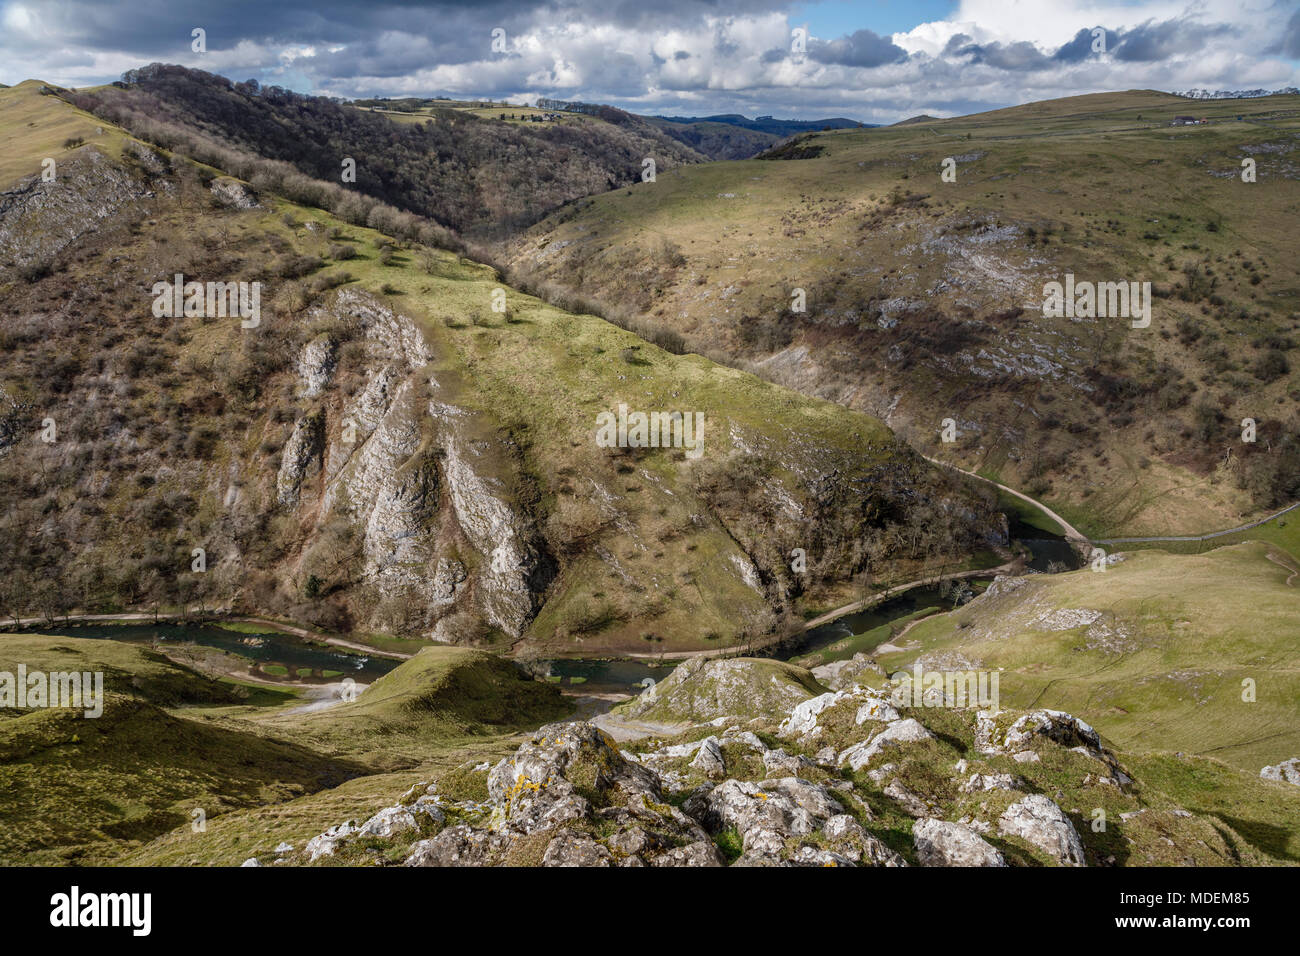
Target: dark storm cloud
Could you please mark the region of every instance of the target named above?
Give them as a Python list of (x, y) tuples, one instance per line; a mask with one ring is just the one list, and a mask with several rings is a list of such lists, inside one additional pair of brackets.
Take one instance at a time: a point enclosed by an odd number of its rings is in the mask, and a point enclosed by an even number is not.
[(1160, 22), (1149, 21), (1135, 28), (1122, 32), (1119, 43), (1114, 52), (1119, 60), (1131, 62), (1151, 62), (1165, 60), (1177, 55), (1195, 53), (1206, 49), (1208, 40), (1234, 31), (1225, 24), (1206, 25), (1183, 19), (1172, 19)]
[(1300, 59), (1300, 9), (1297, 9), (1286, 24), (1282, 31), (1282, 35), (1278, 43), (1271, 47), (1268, 52), (1277, 53), (1292, 59)]
[(509, 31), (547, 22), (613, 23), (621, 26), (687, 24), (706, 16), (734, 16), (785, 8), (785, 0), (624, 0), (596, 3), (565, 0), (387, 0), (371, 3), (349, 0), (226, 0), (220, 3), (204, 0), (45, 0), (37, 10), (46, 35), (58, 38), (58, 46), (75, 46), (91, 50), (124, 50), (148, 57), (189, 49), (191, 29), (201, 27), (207, 31), (209, 48), (229, 49), (241, 41), (322, 44), (358, 43), (388, 31), (425, 36), (438, 47), (475, 47), (497, 26)]
[[(1057, 61), (1072, 63), (1081, 62), (1095, 55), (1093, 48), (1094, 42), (1093, 29), (1102, 29), (1101, 27), (1080, 29), (1072, 39), (1057, 49), (1052, 58)], [(1118, 35), (1115, 31), (1107, 30), (1105, 34), (1105, 50), (1113, 50), (1118, 40)]]
[(808, 54), (815, 60), (822, 63), (856, 67), (873, 67), (905, 60), (908, 53), (887, 38), (879, 36), (871, 30), (861, 29), (847, 36), (828, 42), (818, 42), (811, 47)]
[(944, 50), (945, 56), (970, 57), (970, 63), (984, 64), (1007, 71), (1018, 71), (1042, 69), (1051, 65), (1051, 61), (1031, 43), (1024, 41), (1007, 44), (997, 43), (977, 44), (969, 42), (970, 38), (962, 33), (951, 38)]

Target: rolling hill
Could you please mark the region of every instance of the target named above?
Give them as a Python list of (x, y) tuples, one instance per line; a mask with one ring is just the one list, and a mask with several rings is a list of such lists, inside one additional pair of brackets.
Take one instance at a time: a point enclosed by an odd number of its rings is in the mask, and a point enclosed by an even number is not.
[[(952, 119), (803, 135), (765, 159), (681, 167), (651, 183), (576, 201), (507, 243), (503, 256), (517, 277), (575, 289), (684, 337), (690, 347), (805, 392), (877, 414), (919, 449), (1034, 493), (1091, 536), (1199, 533), (1229, 527), (1300, 498), (1300, 390), (1296, 376), (1300, 297), (1291, 222), (1300, 206), (1300, 98), (1289, 94), (1245, 100), (1191, 102), (1167, 93), (1132, 91), (1065, 98)], [(1044, 315), (1046, 283), (1150, 282), (1151, 320)], [(1206, 125), (1171, 126), (1191, 109)], [(1244, 160), (1255, 162), (1255, 182), (1242, 181)], [(1254, 441), (1243, 440), (1246, 418), (1255, 423)]]
[[(4, 512), (2, 603), (17, 616), (157, 606), (233, 607), (346, 631), (422, 636), (450, 643), (527, 645), (557, 655), (722, 648), (785, 628), (804, 601), (829, 602), (856, 588), (863, 574), (891, 576), (970, 560), (1004, 535), (987, 496), (924, 461), (870, 416), (804, 396), (696, 356), (668, 352), (594, 316), (567, 312), (509, 288), (490, 267), (298, 205), (103, 125), (91, 139), (61, 145), (55, 182), (30, 176), (9, 187), (0, 206), (0, 255), (7, 311), (0, 326), (0, 488), (15, 505)], [(17, 129), (16, 151), (39, 169), (39, 150), (86, 121), (86, 114), (36, 84), (0, 94), (0, 122)], [(199, 282), (256, 282), (264, 314), (249, 328), (235, 316), (161, 314), (155, 287), (179, 274)], [(620, 408), (702, 419), (701, 444), (675, 447), (601, 447), (598, 416)], [(798, 546), (810, 555), (808, 574), (791, 572), (789, 555)]]

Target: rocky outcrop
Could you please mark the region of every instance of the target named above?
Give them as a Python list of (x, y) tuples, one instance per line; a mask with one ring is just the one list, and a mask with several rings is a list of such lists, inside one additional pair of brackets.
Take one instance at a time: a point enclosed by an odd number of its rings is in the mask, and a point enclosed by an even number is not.
[(238, 210), (247, 210), (260, 207), (256, 195), (251, 188), (238, 180), (228, 177), (221, 176), (213, 180), (210, 186), (210, 191), (215, 200), (222, 205)]
[(679, 665), (669, 677), (652, 686), (620, 709), (626, 716), (666, 721), (688, 720), (702, 722), (727, 717), (749, 717), (761, 713), (786, 712), (797, 705), (801, 707), (821, 689), (808, 671), (775, 661), (723, 660), (691, 659)]
[[(451, 501), (459, 526), (471, 544), (486, 560), (486, 566), (480, 570), (480, 606), (489, 621), (510, 635), (519, 636), (535, 613), (539, 595), (550, 582), (553, 572), (529, 519), (507, 502), (500, 483), (481, 464), (489, 450), (466, 441), (456, 434), (447, 434), (444, 428), (445, 441), (442, 465)], [(443, 413), (438, 420), (445, 425), (450, 417)]]
[[(1088, 865), (1090, 848), (1062, 806), (1094, 806), (1095, 770), (1101, 743), (1085, 722), (1057, 710), (990, 713), (955, 707), (933, 728), (922, 723), (931, 709), (902, 707), (894, 720), (852, 720), (864, 703), (881, 699), (882, 691), (857, 685), (735, 722), (724, 716), (695, 723), (669, 740), (643, 739), (620, 744), (592, 723), (578, 721), (545, 725), (494, 767), (474, 767), (488, 798), (452, 800), (423, 782), (361, 824), (349, 820), (313, 838), (297, 856), (303, 863), (333, 855), (335, 863), (404, 858), (406, 865), (683, 866), (927, 866)], [(1241, 847), (1217, 834), (1222, 823), (1179, 809), (1159, 814), (1158, 840), (1175, 861), (1236, 859)], [(1121, 787), (1106, 796), (1125, 825), (1131, 853), (1136, 853), (1150, 812), (1129, 789)], [(728, 660), (728, 679), (744, 684), (771, 678), (770, 660)], [(670, 694), (692, 696), (692, 685), (718, 676), (697, 666), (677, 681)], [(796, 714), (813, 717), (813, 734), (804, 719), (793, 724), (805, 732), (776, 746), (774, 730), (790, 726)], [(1015, 763), (1016, 753), (1044, 754), (1043, 765)], [(878, 740), (872, 757), (889, 748), (889, 763), (859, 758)], [(869, 738), (851, 743), (870, 722), (880, 727)], [(1093, 862), (1116, 862), (1098, 853)]]
[(318, 466), (324, 438), (324, 417), (318, 412), (299, 417), (282, 452), (281, 464), (277, 476), (277, 499), (280, 504), (292, 506), (298, 502), (303, 482)]
[[(345, 322), (365, 342), (364, 386), (345, 404), (325, 457), (327, 485), (319, 511), (323, 518), (339, 513), (359, 528), (364, 559), (362, 579), (374, 592), (367, 611), (370, 626), (423, 633), (435, 640), (450, 642), (478, 632), (474, 621), (486, 622), (518, 638), (531, 621), (555, 572), (530, 516), (512, 502), (501, 476), (513, 476), (514, 462), (499, 442), (479, 437), (493, 434), (426, 370), (434, 355), (419, 324), (364, 292), (345, 288), (321, 315)], [(313, 338), (297, 358), (304, 397), (325, 396), (337, 365), (337, 345), (330, 335)], [(283, 484), (294, 487), (294, 469), (288, 466)]]
[(934, 735), (919, 722), (913, 718), (905, 718), (894, 722), (868, 740), (860, 742), (845, 750), (839, 757), (839, 762), (856, 771), (863, 769), (873, 758), (887, 748), (897, 747), (903, 744), (932, 739)]
[(1005, 835), (1018, 836), (1042, 850), (1062, 865), (1075, 866), (1086, 865), (1083, 845), (1072, 823), (1052, 800), (1040, 794), (1031, 794), (1007, 808), (998, 820), (999, 831)]
[(109, 222), (116, 220), (126, 208), (151, 194), (149, 189), (120, 164), (108, 159), (95, 148), (87, 146), (75, 152), (51, 158), (56, 160), (54, 180), (46, 183), (40, 175), (33, 176), (0, 193), (0, 264), (21, 267), (52, 260), (59, 252)]
[(926, 818), (917, 821), (913, 828), (913, 838), (919, 862), (924, 866), (965, 867), (1003, 867), (1007, 865), (1001, 853), (971, 829), (961, 824)]
[(1276, 765), (1266, 766), (1259, 771), (1261, 778), (1300, 786), (1300, 758), (1291, 758)]
[(305, 345), (297, 360), (297, 370), (303, 382), (302, 396), (309, 398), (319, 395), (328, 384), (337, 364), (337, 344), (330, 335), (322, 334), (313, 339)]

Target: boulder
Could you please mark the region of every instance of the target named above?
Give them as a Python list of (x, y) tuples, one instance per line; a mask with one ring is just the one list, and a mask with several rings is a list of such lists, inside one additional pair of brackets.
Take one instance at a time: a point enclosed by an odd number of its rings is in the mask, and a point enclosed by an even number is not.
[(1002, 867), (1007, 865), (1001, 853), (971, 829), (963, 825), (927, 818), (916, 821), (913, 828), (913, 838), (919, 862), (924, 866)]
[(579, 788), (621, 803), (636, 794), (661, 803), (659, 777), (651, 770), (624, 758), (610, 737), (588, 722), (575, 722), (544, 725), (509, 758), (503, 759), (488, 775), (489, 798), (511, 828), (527, 833), (554, 828), (564, 823), (586, 817), (590, 811), (589, 801), (577, 792)]
[(818, 717), (825, 710), (844, 700), (852, 697), (853, 693), (849, 691), (840, 691), (822, 694), (800, 702), (790, 712), (789, 717), (781, 723), (778, 734), (786, 738), (797, 738), (811, 734), (818, 729)]
[(1292, 758), (1276, 765), (1266, 766), (1259, 771), (1261, 778), (1300, 786), (1300, 758)]
[(417, 825), (415, 816), (408, 808), (401, 806), (393, 806), (381, 810), (364, 823), (357, 832), (358, 837), (377, 837), (388, 838), (399, 832), (416, 829)]
[(863, 741), (848, 748), (840, 754), (839, 761), (840, 765), (847, 765), (856, 772), (861, 770), (875, 756), (887, 747), (895, 747), (905, 743), (933, 739), (933, 734), (913, 717), (896, 721), (867, 741)]
[(726, 777), (726, 763), (718, 738), (711, 736), (702, 741), (697, 753), (689, 766), (702, 772), (707, 776), (716, 779)]
[(1072, 823), (1054, 802), (1041, 794), (1031, 794), (1008, 807), (998, 819), (998, 829), (1002, 834), (1017, 836), (1042, 850), (1063, 865), (1074, 866), (1086, 866), (1083, 844)]
[(896, 867), (907, 866), (906, 861), (863, 827), (850, 814), (840, 814), (829, 818), (821, 830), (831, 845), (830, 849), (857, 865)]
[(987, 774), (975, 773), (959, 789), (964, 793), (975, 793), (993, 790), (1019, 790), (1023, 785), (1023, 781), (1013, 775), (1004, 773), (991, 773)]
[(566, 828), (559, 831), (548, 845), (542, 860), (542, 866), (580, 867), (607, 867), (612, 865), (613, 859), (610, 851), (594, 840), (590, 835)]
[(704, 793), (689, 798), (684, 806), (686, 812), (702, 822), (709, 831), (715, 833), (733, 827), (740, 836), (745, 852), (765, 856), (779, 855), (787, 837), (812, 835), (826, 820), (843, 813), (843, 808), (828, 788), (793, 776), (759, 783), (730, 779)]
[(412, 847), (403, 865), (410, 866), (450, 867), (455, 866), (485, 866), (498, 861), (510, 844), (512, 838), (509, 834), (478, 829), (462, 824), (447, 828), (435, 837), (417, 842)]

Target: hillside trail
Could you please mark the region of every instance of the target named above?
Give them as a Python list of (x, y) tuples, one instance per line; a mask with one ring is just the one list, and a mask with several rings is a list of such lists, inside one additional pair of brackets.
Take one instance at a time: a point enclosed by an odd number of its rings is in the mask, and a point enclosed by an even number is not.
[(1293, 585), (1295, 580), (1300, 574), (1300, 568), (1285, 559), (1291, 557), (1284, 552), (1280, 552), (1276, 549), (1271, 549), (1266, 556), (1268, 560), (1280, 566), (1285, 570), (1290, 572), (1285, 581), (1285, 585), (1289, 587)]
[(1057, 513), (1042, 503), (1025, 494), (993, 480), (955, 465), (922, 454), (923, 458), (932, 463), (946, 467), (991, 485), (1031, 505), (1057, 523), (1065, 532), (1065, 537), (1072, 543), (1091, 545), (1103, 545), (1172, 542), (1193, 542), (1209, 540), (1253, 529), (1268, 523), (1300, 507), (1300, 500), (1276, 512), (1246, 524), (1228, 529), (1199, 535), (1177, 536), (1157, 536), (1092, 539), (1076, 529)]
[(1031, 505), (1056, 522), (1064, 530), (1066, 539), (1072, 542), (1090, 543), (1090, 539), (1079, 531), (1062, 517), (1047, 506), (1025, 494), (993, 480), (962, 468), (954, 464), (930, 457), (921, 453), (924, 459), (934, 464), (946, 467), (989, 484)]

